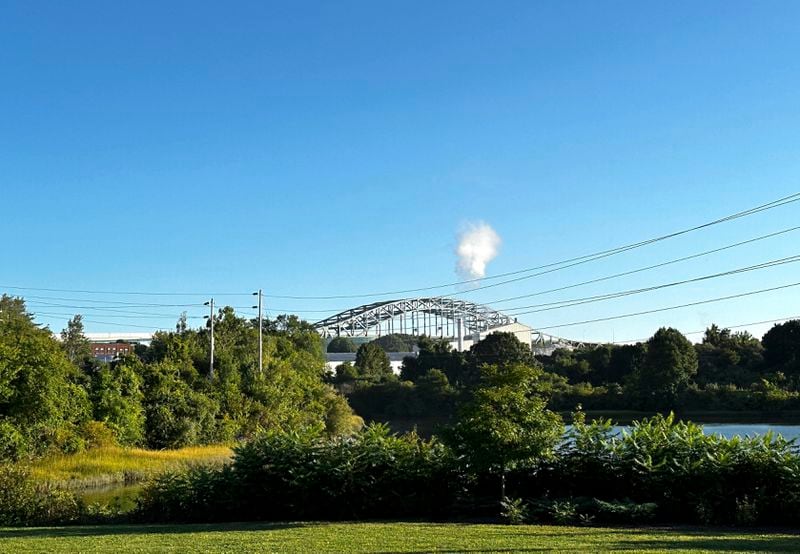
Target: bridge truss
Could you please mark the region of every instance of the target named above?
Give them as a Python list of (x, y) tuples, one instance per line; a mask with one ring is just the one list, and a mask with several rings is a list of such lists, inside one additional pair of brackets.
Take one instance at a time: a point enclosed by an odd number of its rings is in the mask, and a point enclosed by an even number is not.
[(457, 336), (457, 321), (461, 321), (465, 333), (477, 333), (514, 323), (514, 319), (489, 307), (462, 300), (442, 297), (431, 297), (378, 302), (349, 309), (317, 322), (314, 326), (323, 337), (342, 336), (377, 336), (394, 333), (448, 337)]
[(517, 324), (520, 333), (530, 333), (531, 345), (535, 351), (546, 351), (561, 347), (578, 347), (584, 344), (547, 334), (517, 323), (516, 319), (487, 306), (463, 300), (445, 297), (428, 297), (385, 301), (368, 304), (346, 310), (317, 322), (314, 327), (320, 335), (326, 338), (341, 336), (350, 337), (374, 337), (393, 333), (454, 339), (459, 335), (458, 326), (460, 321), (463, 336), (475, 336)]

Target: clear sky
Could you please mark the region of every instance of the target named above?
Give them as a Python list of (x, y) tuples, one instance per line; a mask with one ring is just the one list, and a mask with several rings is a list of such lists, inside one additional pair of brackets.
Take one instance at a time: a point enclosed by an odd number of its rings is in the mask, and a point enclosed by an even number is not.
[[(487, 266), (489, 276), (614, 247), (698, 224), (800, 191), (800, 2), (283, 2), (194, 2), (3, 2), (0, 17), (0, 290), (28, 297), (32, 310), (42, 314), (84, 313), (88, 332), (171, 327), (182, 306), (127, 306), (120, 303), (198, 304), (214, 293), (218, 304), (251, 305), (251, 297), (221, 295), (263, 288), (267, 294), (305, 296), (369, 293), (453, 282), (457, 230), (470, 222), (488, 222), (503, 240), (499, 255)], [(707, 250), (800, 224), (800, 203), (793, 204), (590, 264), (485, 290), (442, 289), (482, 303), (546, 290)], [(646, 337), (663, 324), (694, 332), (713, 322), (729, 325), (800, 315), (800, 288), (627, 319), (551, 329), (554, 334), (585, 340), (622, 340)], [(613, 300), (519, 317), (537, 328), (689, 302), (800, 281), (800, 263)], [(667, 267), (572, 290), (496, 305), (501, 309), (660, 284), (800, 254), (800, 231)], [(267, 298), (269, 313), (303, 310), (308, 320), (371, 300), (298, 300)], [(14, 289), (7, 287), (189, 293), (182, 296), (99, 295)], [(38, 315), (56, 331), (64, 325), (67, 315)], [(190, 317), (202, 316), (201, 307), (187, 307)]]

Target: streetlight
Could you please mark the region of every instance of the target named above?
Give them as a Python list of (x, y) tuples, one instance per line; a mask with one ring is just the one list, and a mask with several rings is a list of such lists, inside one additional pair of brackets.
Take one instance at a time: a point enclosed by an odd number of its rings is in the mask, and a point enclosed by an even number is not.
[(263, 335), (262, 312), (262, 288), (252, 294), (258, 297), (258, 305), (252, 307), (258, 309), (258, 332), (259, 336), (258, 349), (258, 363), (259, 373), (263, 375)]
[(205, 319), (209, 319), (210, 323), (210, 356), (209, 375), (209, 379), (213, 379), (214, 371), (214, 352), (215, 348), (214, 339), (214, 300), (212, 297), (210, 301), (204, 302), (204, 305), (210, 307), (210, 312), (208, 316), (204, 316)]

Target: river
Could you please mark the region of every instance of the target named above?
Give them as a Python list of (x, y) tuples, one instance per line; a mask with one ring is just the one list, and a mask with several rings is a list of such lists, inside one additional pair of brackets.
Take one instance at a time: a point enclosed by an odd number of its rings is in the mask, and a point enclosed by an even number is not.
[[(738, 436), (743, 438), (747, 436), (759, 436), (771, 431), (782, 436), (786, 439), (797, 439), (800, 443), (800, 425), (774, 424), (736, 423), (702, 423), (701, 425), (706, 434), (716, 434), (728, 438)], [(621, 425), (612, 427), (618, 433), (630, 429), (630, 426), (623, 426)]]

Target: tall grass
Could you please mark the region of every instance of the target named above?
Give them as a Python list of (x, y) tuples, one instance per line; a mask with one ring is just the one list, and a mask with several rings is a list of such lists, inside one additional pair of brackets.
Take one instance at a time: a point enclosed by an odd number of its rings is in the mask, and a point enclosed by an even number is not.
[(229, 461), (233, 453), (228, 446), (205, 446), (187, 447), (175, 450), (163, 450), (159, 451), (111, 446), (95, 448), (74, 454), (45, 457), (32, 463), (30, 467), (30, 475), (35, 480), (75, 490), (123, 483), (128, 484), (144, 481), (155, 475), (168, 470), (175, 470), (200, 465), (220, 465)]

